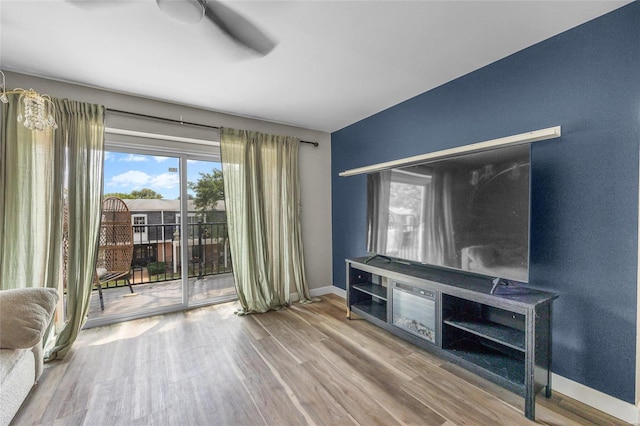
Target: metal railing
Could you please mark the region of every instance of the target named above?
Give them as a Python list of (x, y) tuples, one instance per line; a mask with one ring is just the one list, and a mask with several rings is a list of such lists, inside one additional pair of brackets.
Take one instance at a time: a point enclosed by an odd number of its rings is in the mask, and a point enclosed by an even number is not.
[[(188, 268), (188, 277), (202, 278), (206, 276), (229, 273), (233, 271), (226, 223), (220, 222), (201, 222), (187, 225), (188, 236), (187, 241), (187, 264), (183, 265), (181, 255), (182, 249), (181, 228), (180, 224), (159, 224), (133, 225), (134, 249), (130, 279), (132, 285), (147, 283), (180, 280), (183, 266)], [(108, 288), (127, 286), (126, 280), (122, 279), (108, 284)]]

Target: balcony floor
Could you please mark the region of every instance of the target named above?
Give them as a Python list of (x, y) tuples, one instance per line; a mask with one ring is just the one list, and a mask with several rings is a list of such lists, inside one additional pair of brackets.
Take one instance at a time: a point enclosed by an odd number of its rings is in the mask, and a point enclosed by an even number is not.
[[(132, 287), (135, 293), (131, 294), (128, 286), (113, 288), (103, 289), (104, 311), (100, 310), (99, 295), (97, 291), (92, 292), (88, 318), (93, 319), (137, 313), (142, 311), (165, 306), (180, 304), (182, 300), (182, 291), (181, 280), (136, 284), (134, 278)], [(235, 286), (232, 272), (226, 274), (205, 276), (201, 279), (189, 278), (189, 296), (191, 303), (235, 295)]]

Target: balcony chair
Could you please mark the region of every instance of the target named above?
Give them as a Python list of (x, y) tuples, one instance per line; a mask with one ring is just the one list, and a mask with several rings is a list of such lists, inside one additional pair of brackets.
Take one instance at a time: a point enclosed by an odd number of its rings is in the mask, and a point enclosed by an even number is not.
[(99, 293), (101, 310), (105, 310), (102, 291), (102, 286), (116, 280), (125, 279), (132, 294), (136, 294), (132, 288), (130, 279), (134, 245), (133, 238), (133, 230), (131, 214), (127, 206), (121, 199), (114, 197), (108, 197), (103, 202), (98, 254), (96, 264), (95, 284)]

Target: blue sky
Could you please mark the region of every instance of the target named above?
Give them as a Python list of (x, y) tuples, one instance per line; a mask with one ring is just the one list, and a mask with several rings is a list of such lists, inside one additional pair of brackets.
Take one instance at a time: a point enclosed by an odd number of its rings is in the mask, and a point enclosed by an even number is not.
[[(179, 159), (174, 157), (157, 156), (111, 152), (105, 152), (104, 169), (104, 193), (110, 193), (114, 192), (129, 193), (134, 190), (139, 190), (143, 188), (149, 188), (163, 195), (164, 199), (177, 199), (179, 195)], [(200, 176), (200, 172), (210, 173), (213, 169), (221, 169), (220, 163), (202, 161), (188, 160), (187, 175), (189, 181), (197, 181)]]

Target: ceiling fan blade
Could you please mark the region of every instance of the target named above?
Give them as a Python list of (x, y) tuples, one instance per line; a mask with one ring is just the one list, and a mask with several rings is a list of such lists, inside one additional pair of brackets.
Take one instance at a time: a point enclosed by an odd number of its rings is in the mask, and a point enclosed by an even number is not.
[(205, 17), (213, 22), (224, 32), (233, 39), (239, 43), (264, 56), (268, 54), (277, 44), (253, 24), (245, 18), (227, 6), (217, 1), (209, 0), (204, 3), (205, 7)]

